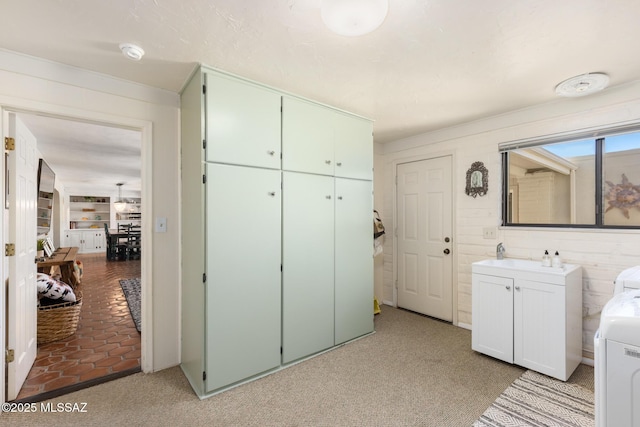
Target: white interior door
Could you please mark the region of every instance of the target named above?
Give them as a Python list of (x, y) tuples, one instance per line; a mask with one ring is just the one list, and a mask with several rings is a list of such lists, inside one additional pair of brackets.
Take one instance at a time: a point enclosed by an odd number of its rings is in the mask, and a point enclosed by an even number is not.
[(398, 267), (397, 306), (448, 321), (452, 321), (452, 209), (451, 156), (445, 156), (421, 161), (401, 164), (397, 168), (397, 242), (398, 246), (397, 253)]
[(15, 255), (8, 257), (9, 273), (7, 301), (7, 348), (14, 350), (14, 361), (7, 364), (7, 400), (12, 400), (16, 398), (35, 360), (37, 349), (37, 313), (36, 266), (35, 262), (37, 234), (36, 218), (37, 188), (37, 171), (38, 159), (36, 155), (36, 139), (20, 120), (13, 113), (8, 113), (5, 122), (9, 125), (6, 134), (15, 139), (15, 150), (9, 151), (8, 161), (9, 197), (9, 234), (7, 242), (15, 244)]

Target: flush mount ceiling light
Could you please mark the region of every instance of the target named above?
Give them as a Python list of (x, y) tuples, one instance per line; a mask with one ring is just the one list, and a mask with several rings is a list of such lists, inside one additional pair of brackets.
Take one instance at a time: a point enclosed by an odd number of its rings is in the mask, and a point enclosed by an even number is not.
[(556, 86), (555, 91), (557, 95), (567, 97), (576, 97), (588, 95), (606, 88), (609, 82), (609, 77), (603, 73), (588, 73), (567, 79)]
[(330, 30), (340, 35), (347, 36), (359, 36), (372, 32), (380, 26), (386, 17), (388, 10), (388, 0), (322, 0), (321, 7), (321, 16), (324, 23)]
[(134, 44), (128, 43), (123, 43), (119, 45), (119, 46), (124, 56), (132, 60), (139, 61), (143, 56), (145, 52), (142, 48)]

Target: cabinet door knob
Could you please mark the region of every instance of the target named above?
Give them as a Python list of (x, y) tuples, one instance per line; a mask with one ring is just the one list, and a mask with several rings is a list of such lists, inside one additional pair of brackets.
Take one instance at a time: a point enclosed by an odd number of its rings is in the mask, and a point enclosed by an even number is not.
[(518, 291), (520, 291), (520, 286), (515, 286), (515, 290)]
[(269, 192), (268, 195), (272, 197), (274, 197), (276, 194), (276, 192)]
[(331, 160), (325, 160), (325, 162), (328, 166), (329, 165), (331, 164)]
[(504, 287), (506, 287), (506, 290), (510, 290), (511, 288), (512, 287), (508, 285)]
[(335, 164), (339, 167), (342, 166), (342, 162), (338, 162)]
[(450, 254), (450, 250), (447, 248), (445, 249), (443, 250), (445, 251), (443, 251), (445, 255), (446, 255)]
[(331, 199), (331, 195), (327, 195), (326, 198), (327, 199)]
[(339, 199), (337, 200), (341, 200), (344, 198), (341, 196), (336, 197)]
[(275, 151), (271, 150), (267, 152), (270, 156), (274, 156), (275, 155)]

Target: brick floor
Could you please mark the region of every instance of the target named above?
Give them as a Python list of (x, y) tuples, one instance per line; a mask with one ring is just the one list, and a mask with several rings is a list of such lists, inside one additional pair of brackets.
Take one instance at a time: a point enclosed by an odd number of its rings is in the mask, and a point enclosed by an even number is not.
[(17, 398), (22, 399), (36, 400), (39, 394), (53, 392), (67, 387), (80, 385), (87, 381), (95, 382), (101, 378), (140, 367), (141, 339), (132, 319), (119, 280), (140, 277), (140, 260), (120, 261), (107, 261), (104, 254), (78, 255), (84, 266), (84, 273), (81, 286), (83, 299), (78, 328), (75, 334), (63, 340), (39, 345), (36, 360)]

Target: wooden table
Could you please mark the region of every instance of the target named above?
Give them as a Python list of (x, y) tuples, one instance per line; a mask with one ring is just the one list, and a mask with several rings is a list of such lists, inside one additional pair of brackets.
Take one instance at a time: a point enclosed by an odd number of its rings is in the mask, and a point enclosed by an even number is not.
[(80, 280), (74, 272), (74, 266), (76, 259), (76, 257), (79, 247), (64, 247), (63, 248), (59, 248), (53, 253), (51, 257), (45, 258), (45, 260), (37, 263), (37, 268), (39, 272), (48, 273), (52, 267), (57, 266), (60, 268), (61, 280), (75, 288), (80, 284)]

